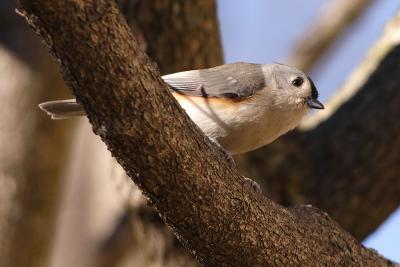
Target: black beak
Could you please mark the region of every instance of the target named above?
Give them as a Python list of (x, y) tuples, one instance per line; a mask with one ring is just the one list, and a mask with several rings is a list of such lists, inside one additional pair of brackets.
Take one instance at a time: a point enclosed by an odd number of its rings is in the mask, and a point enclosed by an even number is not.
[(319, 101), (318, 100), (311, 97), (307, 97), (306, 96), (305, 101), (309, 108), (314, 109), (324, 109), (324, 105)]
[(317, 100), (318, 96), (318, 92), (315, 85), (310, 77), (308, 77), (309, 81), (311, 85), (311, 96), (305, 98), (305, 101), (309, 108), (314, 109), (324, 109), (324, 105), (320, 102)]

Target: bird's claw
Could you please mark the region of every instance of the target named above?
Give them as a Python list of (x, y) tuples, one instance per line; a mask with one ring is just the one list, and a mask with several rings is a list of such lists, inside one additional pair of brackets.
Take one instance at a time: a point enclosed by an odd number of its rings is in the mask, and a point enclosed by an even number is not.
[(244, 178), (243, 186), (248, 186), (252, 189), (254, 193), (261, 194), (262, 196), (262, 190), (260, 185), (255, 181), (249, 178), (245, 177)]
[(231, 154), (222, 147), (219, 143), (219, 142), (214, 139), (210, 138), (211, 141), (218, 146), (218, 147), (222, 152), (224, 156), (224, 159), (227, 160), (228, 163), (231, 168), (235, 168), (236, 166), (236, 164)]

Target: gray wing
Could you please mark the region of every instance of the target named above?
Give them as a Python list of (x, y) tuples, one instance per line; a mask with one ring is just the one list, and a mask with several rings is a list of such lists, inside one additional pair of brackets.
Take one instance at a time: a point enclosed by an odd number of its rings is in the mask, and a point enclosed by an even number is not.
[(258, 64), (242, 63), (234, 63), (206, 69), (188, 71), (162, 76), (163, 80), (169, 85), (170, 89), (182, 94), (194, 96), (211, 97), (236, 99), (247, 98), (253, 95), (256, 90), (262, 90), (265, 86), (265, 81), (262, 69), (262, 65)]

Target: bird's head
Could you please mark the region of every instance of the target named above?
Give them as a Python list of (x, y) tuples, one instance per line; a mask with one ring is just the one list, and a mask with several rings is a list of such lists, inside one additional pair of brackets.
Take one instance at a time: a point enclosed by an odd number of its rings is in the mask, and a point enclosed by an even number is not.
[(292, 109), (300, 108), (301, 109), (324, 109), (323, 104), (318, 99), (318, 92), (311, 78), (301, 71), (294, 67), (281, 64), (273, 64), (265, 68), (265, 72), (269, 72), (272, 78), (270, 81), (270, 87), (277, 105)]

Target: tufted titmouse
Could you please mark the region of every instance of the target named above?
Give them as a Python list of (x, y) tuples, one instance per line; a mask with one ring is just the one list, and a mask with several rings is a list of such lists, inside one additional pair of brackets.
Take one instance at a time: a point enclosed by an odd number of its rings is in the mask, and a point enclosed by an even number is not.
[[(176, 99), (189, 116), (209, 138), (217, 142), (232, 155), (238, 154), (250, 151), (270, 143), (283, 134), (296, 127), (304, 115), (311, 109), (324, 109), (323, 104), (318, 101), (318, 92), (312, 80), (305, 74), (296, 68), (280, 64), (268, 64), (234, 63), (206, 69), (187, 71), (161, 76)], [(55, 119), (60, 119), (75, 116), (86, 115), (75, 99), (41, 103), (39, 107), (45, 111)]]

